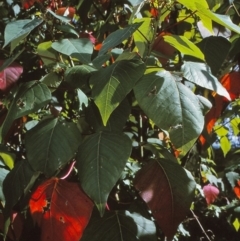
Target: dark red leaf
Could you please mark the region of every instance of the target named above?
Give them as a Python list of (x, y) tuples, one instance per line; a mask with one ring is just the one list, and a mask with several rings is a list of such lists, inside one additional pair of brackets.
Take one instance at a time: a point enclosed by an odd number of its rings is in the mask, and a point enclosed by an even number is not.
[[(2, 90), (4, 91), (10, 88), (18, 79), (22, 73), (23, 71), (23, 67), (20, 65), (16, 63), (12, 63), (11, 65), (6, 68), (1, 72), (0, 73), (0, 90)], [(0, 66), (2, 65), (4, 61), (2, 60), (0, 60)]]
[(177, 230), (178, 225), (181, 223), (186, 216), (194, 197), (195, 183), (192, 177), (178, 164), (172, 161), (160, 159), (156, 161), (151, 162), (145, 166), (138, 172), (134, 181), (134, 185), (136, 189), (140, 191), (140, 195), (147, 204), (158, 224), (166, 236), (167, 236), (168, 240), (172, 240), (173, 237)]
[(233, 100), (240, 97), (240, 73), (238, 72), (232, 72), (223, 76), (223, 78), (221, 80), (222, 85), (224, 86), (229, 93), (232, 100)]
[(41, 241), (79, 241), (82, 235), (84, 230), (88, 223), (92, 212), (93, 203), (80, 188), (77, 183), (68, 182), (65, 180), (61, 180), (56, 178), (52, 178), (39, 186), (36, 190), (31, 197), (29, 205), (30, 209), (33, 219), (38, 225), (41, 229)]
[(216, 187), (210, 184), (207, 185), (203, 187), (203, 191), (206, 201), (208, 205), (212, 204), (216, 199), (219, 194), (219, 189)]

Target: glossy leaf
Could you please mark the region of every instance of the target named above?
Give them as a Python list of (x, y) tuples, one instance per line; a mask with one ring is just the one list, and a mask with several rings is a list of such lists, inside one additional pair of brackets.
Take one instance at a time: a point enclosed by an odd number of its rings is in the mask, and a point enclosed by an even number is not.
[(68, 240), (75, 241), (79, 241), (82, 235), (84, 230), (88, 223), (92, 212), (93, 204), (91, 200), (84, 194), (77, 183), (72, 182), (68, 182), (64, 180), (60, 180), (56, 178), (48, 180), (40, 185), (34, 192), (31, 197), (29, 204), (31, 214), (34, 221), (41, 229), (41, 235), (40, 240), (43, 241), (49, 240), (54, 241), (64, 241)]
[(18, 161), (14, 167), (9, 173), (6, 177), (3, 183), (3, 190), (6, 200), (6, 204), (4, 208), (4, 214), (5, 218), (11, 217), (10, 216), (10, 214), (12, 209), (17, 203), (21, 196), (24, 194), (25, 190), (29, 184), (34, 174), (34, 172), (27, 161), (25, 160), (21, 160), (23, 161)]
[(30, 81), (21, 85), (10, 106), (6, 117), (2, 125), (0, 130), (1, 132), (0, 139), (4, 138), (11, 125), (14, 120), (25, 115), (27, 115), (33, 112), (38, 110), (45, 105), (51, 100), (51, 93), (50, 91), (46, 85), (35, 81)]
[(129, 138), (125, 135), (120, 132), (112, 132), (102, 131), (95, 134), (89, 136), (84, 139), (79, 148), (77, 156), (77, 165), (79, 177), (80, 182), (83, 189), (88, 195), (95, 203), (99, 211), (101, 216), (104, 214), (105, 206), (109, 193), (120, 177), (126, 163), (131, 153), (132, 144)]
[(4, 38), (5, 42), (3, 48), (9, 44), (11, 42), (15, 40), (17, 40), (11, 48), (11, 50), (12, 52), (17, 45), (19, 41), (25, 37), (35, 28), (43, 22), (43, 20), (39, 18), (32, 19), (34, 20), (28, 19), (20, 20), (9, 22), (6, 27), (4, 33)]
[(52, 43), (52, 48), (59, 52), (68, 56), (71, 56), (78, 59), (80, 61), (85, 64), (87, 64), (91, 62), (91, 57), (93, 50), (93, 45), (91, 41), (87, 38), (81, 38), (79, 39), (63, 39)]
[(201, 50), (204, 54), (207, 63), (211, 68), (211, 72), (215, 75), (217, 74), (221, 67), (228, 54), (231, 47), (231, 44), (226, 38), (217, 36), (211, 36), (206, 38), (205, 38), (200, 42), (197, 45)]
[(203, 191), (206, 201), (208, 205), (212, 204), (217, 198), (217, 197), (219, 194), (219, 189), (216, 187), (210, 184), (207, 185), (203, 187)]
[(169, 132), (172, 143), (181, 153), (181, 155), (185, 155), (191, 147), (202, 131), (204, 123), (204, 117), (202, 112), (202, 108), (197, 97), (186, 87), (180, 82), (176, 81), (174, 76), (168, 71), (156, 69), (152, 72), (145, 74), (138, 82), (134, 89), (135, 96), (140, 106), (149, 118), (159, 127)]
[(147, 164), (136, 174), (136, 176), (134, 183), (135, 188), (141, 193), (139, 193), (142, 198), (146, 203), (151, 211), (153, 216), (164, 233), (167, 236), (168, 240), (172, 240), (173, 237), (177, 230), (178, 225), (183, 221), (189, 210), (194, 197), (195, 186), (195, 182), (193, 178), (189, 172), (184, 169), (178, 164), (169, 160), (161, 159), (157, 160), (151, 161)]
[(93, 73), (90, 79), (90, 85), (92, 85), (92, 96), (95, 102), (99, 109), (104, 125), (106, 125), (109, 118), (111, 114), (126, 96), (133, 88), (136, 83), (142, 76), (145, 70), (145, 64), (141, 61), (137, 59), (133, 59), (128, 61), (127, 60), (117, 61), (112, 65), (106, 68), (100, 70)]
[(232, 187), (233, 188), (235, 187), (238, 180), (240, 180), (240, 174), (236, 172), (231, 171), (226, 173), (226, 177), (228, 181)]
[(114, 32), (108, 35), (108, 37), (104, 40), (101, 48), (99, 52), (99, 56), (104, 54), (121, 43), (122, 43), (122, 41), (127, 39), (141, 26), (142, 22), (141, 23), (137, 23), (130, 25), (125, 28), (117, 30)]
[(83, 234), (81, 241), (113, 241), (111, 240), (118, 241), (157, 241), (156, 232), (156, 227), (153, 221), (149, 220), (145, 218), (139, 214), (134, 212), (124, 211), (112, 211), (110, 212), (106, 212), (102, 218), (101, 218), (96, 214), (92, 216), (88, 225)]
[(218, 80), (216, 77), (211, 74), (211, 70), (208, 65), (204, 64), (206, 63), (201, 63), (186, 61), (182, 67), (183, 75), (186, 79), (202, 87), (216, 92), (220, 95), (225, 97), (229, 100), (231, 99), (228, 92), (227, 91)]
[(205, 59), (204, 55), (200, 49), (193, 43), (185, 37), (184, 36), (172, 35), (165, 35), (164, 37), (164, 41), (168, 43), (181, 52), (182, 54), (192, 56), (201, 60), (205, 61)]
[(53, 175), (58, 169), (64, 165), (73, 158), (81, 141), (81, 135), (75, 123), (64, 121), (62, 121), (58, 118), (47, 118), (40, 122), (26, 133), (25, 143), (26, 147), (27, 157), (30, 164), (35, 171), (39, 171), (43, 173), (49, 177)]

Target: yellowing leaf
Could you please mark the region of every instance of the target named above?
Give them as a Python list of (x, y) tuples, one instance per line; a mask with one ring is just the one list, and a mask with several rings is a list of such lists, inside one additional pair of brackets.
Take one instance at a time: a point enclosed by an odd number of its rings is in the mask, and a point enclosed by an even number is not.
[(225, 157), (230, 150), (231, 148), (231, 143), (227, 137), (225, 136), (223, 136), (220, 140), (221, 149), (222, 149), (224, 156)]
[(170, 36), (164, 36), (164, 40), (177, 49), (182, 53), (186, 55), (188, 55), (193, 56), (202, 60), (205, 61), (205, 59), (204, 55), (200, 49), (192, 42), (185, 37), (183, 36), (172, 35)]
[(229, 130), (224, 126), (220, 125), (216, 125), (214, 128), (214, 132), (219, 136), (221, 137), (222, 136), (226, 136), (228, 134)]
[(3, 161), (11, 170), (14, 166), (15, 155), (11, 153), (6, 153), (0, 152), (0, 156), (3, 160)]
[(240, 222), (238, 218), (235, 218), (234, 222), (232, 223), (236, 231), (238, 231), (240, 227)]

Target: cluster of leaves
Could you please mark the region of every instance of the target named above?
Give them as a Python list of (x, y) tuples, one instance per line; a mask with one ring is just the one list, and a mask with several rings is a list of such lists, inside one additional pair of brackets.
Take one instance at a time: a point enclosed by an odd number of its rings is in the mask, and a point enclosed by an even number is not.
[[(0, 126), (0, 199), (2, 203), (2, 235), (5, 240), (103, 240), (204, 240), (225, 240), (230, 233), (233, 240), (238, 240), (240, 223), (240, 162), (238, 149), (239, 123), (239, 64), (240, 4), (226, 1), (145, 0), (33, 1), (8, 1), (0, 3), (0, 87), (1, 93)], [(219, 226), (223, 226), (223, 232), (216, 231)]]

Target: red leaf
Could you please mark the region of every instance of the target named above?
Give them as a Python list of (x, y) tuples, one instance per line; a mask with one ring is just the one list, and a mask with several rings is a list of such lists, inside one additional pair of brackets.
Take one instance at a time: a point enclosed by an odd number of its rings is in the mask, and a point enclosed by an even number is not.
[(240, 199), (240, 180), (237, 181), (237, 186), (235, 186), (233, 190), (237, 197)]
[(31, 197), (29, 205), (30, 209), (33, 219), (38, 225), (42, 229), (41, 237), (41, 241), (51, 240), (52, 241), (79, 241), (82, 235), (84, 230), (88, 223), (92, 212), (93, 203), (80, 188), (78, 184), (69, 182), (55, 178), (52, 178), (39, 186), (36, 190)]
[(63, 16), (70, 17), (68, 18), (73, 18), (76, 11), (75, 8), (71, 7), (61, 7), (63, 8), (59, 8), (56, 10), (56, 14)]
[(240, 97), (240, 73), (238, 72), (232, 72), (223, 76), (223, 78), (221, 80), (222, 85), (224, 86), (229, 93), (232, 100), (233, 100)]
[(186, 216), (189, 209), (194, 196), (195, 184), (192, 178), (191, 180), (184, 169), (179, 165), (171, 161), (163, 160), (160, 160), (151, 162), (145, 166), (138, 172), (134, 181), (134, 185), (136, 189), (140, 191), (140, 195), (147, 204), (158, 224), (166, 236), (167, 236), (168, 240), (172, 240), (173, 237), (177, 230), (178, 225), (181, 223)]
[(216, 199), (219, 194), (219, 189), (216, 187), (210, 184), (207, 185), (203, 187), (203, 191), (206, 201), (208, 205), (212, 204)]
[[(23, 71), (23, 67), (20, 65), (16, 63), (12, 63), (11, 65), (6, 68), (1, 72), (0, 73), (0, 90), (6, 91), (8, 89), (12, 87), (12, 86), (18, 79), (22, 73)], [(4, 61), (2, 60), (0, 60), (0, 66), (2, 65)]]

